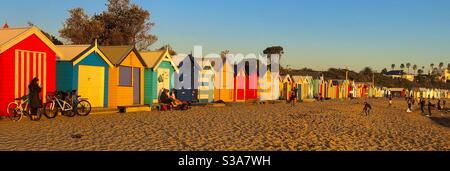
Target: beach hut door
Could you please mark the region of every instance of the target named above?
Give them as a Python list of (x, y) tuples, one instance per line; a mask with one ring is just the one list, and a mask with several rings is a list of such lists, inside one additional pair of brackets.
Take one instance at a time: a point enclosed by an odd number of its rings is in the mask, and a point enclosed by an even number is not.
[(141, 84), (140, 79), (140, 68), (133, 68), (133, 78), (134, 82), (133, 89), (133, 103), (136, 104), (140, 104), (140, 82)]

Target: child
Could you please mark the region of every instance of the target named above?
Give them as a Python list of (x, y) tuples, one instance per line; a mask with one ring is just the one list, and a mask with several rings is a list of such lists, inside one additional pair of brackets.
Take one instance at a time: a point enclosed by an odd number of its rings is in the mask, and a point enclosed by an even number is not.
[(370, 104), (366, 102), (364, 102), (364, 105), (363, 112), (367, 115), (371, 114), (370, 113), (370, 111), (372, 108)]
[(411, 113), (412, 111), (411, 112), (412, 100), (410, 99), (408, 99), (407, 104), (408, 104), (407, 113)]
[(392, 97), (389, 97), (389, 107), (393, 106), (392, 105)]

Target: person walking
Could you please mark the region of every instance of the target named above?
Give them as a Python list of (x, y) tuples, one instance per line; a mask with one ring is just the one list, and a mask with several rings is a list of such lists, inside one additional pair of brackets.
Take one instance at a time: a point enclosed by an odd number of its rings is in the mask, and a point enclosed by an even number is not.
[(364, 112), (366, 116), (369, 115), (372, 108), (370, 104), (368, 102), (364, 102), (363, 114)]
[(39, 94), (42, 90), (42, 89), (39, 85), (39, 79), (34, 77), (28, 86), (29, 92), (29, 104), (30, 110), (31, 120), (37, 120), (38, 118), (38, 111), (42, 106), (42, 101)]
[(425, 101), (422, 97), (419, 102), (420, 107), (422, 115), (423, 114), (425, 114), (424, 108), (425, 106)]

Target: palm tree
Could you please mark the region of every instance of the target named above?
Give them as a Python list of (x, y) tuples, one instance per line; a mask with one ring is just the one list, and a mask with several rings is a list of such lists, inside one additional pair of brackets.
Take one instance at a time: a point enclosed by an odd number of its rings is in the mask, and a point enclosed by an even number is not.
[(406, 66), (402, 63), (400, 66), (401, 69), (403, 70), (405, 67)]
[(431, 73), (434, 67), (434, 63), (431, 63), (430, 66), (430, 73)]
[(443, 69), (444, 63), (442, 62), (440, 62), (438, 66), (439, 67), (439, 71), (442, 72), (442, 67)]
[(436, 66), (434, 69), (433, 67), (432, 74), (433, 75), (434, 75), (438, 73), (438, 68)]
[(416, 74), (417, 66), (418, 65), (414, 64), (412, 69), (413, 69), (415, 74)]
[(409, 71), (411, 64), (409, 63), (410, 62), (406, 63), (406, 67), (408, 70), (408, 75), (410, 73), (410, 69)]
[[(391, 69), (394, 70), (396, 66), (395, 64), (391, 64)], [(449, 64), (450, 66), (450, 63)]]

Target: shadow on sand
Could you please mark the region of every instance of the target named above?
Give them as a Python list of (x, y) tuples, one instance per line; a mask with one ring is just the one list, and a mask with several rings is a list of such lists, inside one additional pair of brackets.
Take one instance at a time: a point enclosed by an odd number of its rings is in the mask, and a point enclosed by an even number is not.
[(434, 122), (442, 126), (450, 128), (450, 118), (444, 117), (431, 117), (430, 119)]

